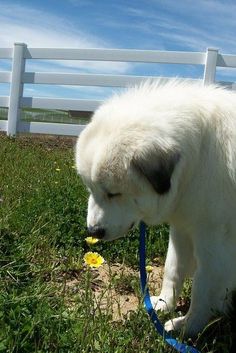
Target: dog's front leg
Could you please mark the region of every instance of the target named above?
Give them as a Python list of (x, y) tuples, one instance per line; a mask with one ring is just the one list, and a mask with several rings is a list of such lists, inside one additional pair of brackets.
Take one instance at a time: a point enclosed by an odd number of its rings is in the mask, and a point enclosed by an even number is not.
[[(213, 301), (214, 303), (213, 293), (212, 289), (207, 285), (213, 280), (208, 275), (206, 271), (197, 271), (193, 284), (192, 293), (191, 304), (188, 313), (184, 316), (176, 318), (170, 320), (165, 323), (165, 331), (178, 331), (183, 330), (184, 335), (190, 337), (196, 336), (204, 327), (206, 325), (213, 313), (214, 307)], [(204, 276), (206, 281), (207, 281), (205, 287), (203, 284), (202, 277)]]
[(226, 312), (231, 298), (228, 294), (227, 283), (227, 275), (230, 270), (229, 266), (222, 255), (223, 251), (219, 252), (219, 249), (223, 247), (222, 244), (217, 244), (217, 236), (213, 244), (206, 235), (205, 242), (203, 238), (200, 239), (201, 244), (199, 244), (199, 252), (196, 256), (197, 260), (197, 269), (194, 276), (193, 281), (191, 300), (191, 304), (188, 313), (184, 316), (170, 320), (165, 324), (165, 328), (167, 331), (174, 330), (179, 330), (183, 329), (184, 334), (187, 336), (195, 336), (201, 331), (208, 322), (212, 315), (219, 311), (222, 312)]
[(179, 295), (182, 288), (184, 279), (189, 276), (192, 276), (195, 269), (195, 260), (193, 255), (193, 251), (191, 242), (191, 238), (183, 231), (179, 231), (175, 228), (171, 226), (170, 232), (170, 236), (168, 249), (167, 256), (165, 264), (163, 281), (162, 288), (161, 292), (159, 296), (152, 296), (151, 300), (153, 307), (157, 310), (169, 311), (174, 308)]

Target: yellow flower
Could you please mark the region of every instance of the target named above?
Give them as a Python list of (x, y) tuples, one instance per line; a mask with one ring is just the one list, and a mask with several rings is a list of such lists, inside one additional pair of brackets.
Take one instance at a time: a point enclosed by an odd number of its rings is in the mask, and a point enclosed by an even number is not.
[(146, 271), (149, 273), (153, 271), (153, 266), (149, 265), (146, 266)]
[(95, 252), (87, 252), (84, 256), (84, 258), (85, 264), (91, 267), (97, 268), (101, 266), (104, 262), (104, 258), (99, 254)]
[(86, 237), (85, 240), (88, 245), (92, 245), (96, 244), (99, 240), (99, 239), (92, 237)]
[(61, 169), (60, 168), (56, 168), (56, 170), (58, 173)]

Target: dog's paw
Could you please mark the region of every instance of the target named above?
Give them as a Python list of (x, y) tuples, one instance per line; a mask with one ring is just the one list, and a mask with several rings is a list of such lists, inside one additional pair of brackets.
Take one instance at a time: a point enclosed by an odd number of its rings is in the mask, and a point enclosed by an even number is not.
[(196, 323), (191, 322), (187, 316), (180, 316), (182, 317), (175, 318), (170, 320), (165, 323), (164, 327), (167, 332), (174, 331), (181, 331), (181, 333), (183, 336), (184, 337), (190, 337), (195, 338), (200, 332), (202, 328), (202, 325), (198, 325), (198, 323), (194, 322)]
[(186, 319), (185, 316), (180, 317), (176, 318), (170, 320), (165, 323), (164, 327), (167, 332), (174, 331), (179, 331), (183, 329), (185, 324)]
[(158, 311), (162, 311), (166, 312), (171, 310), (173, 307), (173, 305), (169, 305), (168, 302), (163, 299), (159, 296), (151, 296), (150, 298), (152, 305), (154, 309), (154, 310)]

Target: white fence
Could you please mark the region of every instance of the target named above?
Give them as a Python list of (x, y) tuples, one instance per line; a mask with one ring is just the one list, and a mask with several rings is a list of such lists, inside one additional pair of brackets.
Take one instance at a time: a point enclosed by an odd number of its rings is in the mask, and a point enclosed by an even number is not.
[[(76, 85), (81, 86), (124, 87), (139, 83), (147, 78), (147, 76), (112, 75), (90, 74), (54, 73), (28, 72), (25, 71), (25, 64), (27, 59), (66, 60), (113, 61), (127, 62), (182, 64), (191, 65), (204, 65), (204, 75), (202, 79), (204, 84), (214, 83), (215, 79), (216, 67), (236, 68), (236, 55), (231, 55), (219, 54), (217, 49), (208, 48), (206, 52), (185, 52), (140, 50), (98, 49), (48, 49), (28, 48), (26, 44), (20, 43), (15, 43), (14, 48), (0, 48), (0, 59), (12, 59), (12, 72), (0, 72), (0, 83), (10, 83), (10, 96), (4, 97), (0, 95), (0, 107), (8, 107), (8, 120), (0, 120), (0, 131), (6, 131), (8, 136), (13, 136), (20, 132), (24, 132), (46, 134), (69, 135), (74, 136), (78, 135), (84, 127), (84, 125), (74, 124), (50, 123), (40, 122), (29, 122), (21, 121), (20, 116), (20, 112), (22, 108), (35, 108), (86, 111), (93, 111), (103, 102), (99, 100), (65, 99), (48, 98), (26, 97), (23, 96), (23, 90), (24, 84)], [(234, 83), (229, 82), (230, 88), (235, 88)]]

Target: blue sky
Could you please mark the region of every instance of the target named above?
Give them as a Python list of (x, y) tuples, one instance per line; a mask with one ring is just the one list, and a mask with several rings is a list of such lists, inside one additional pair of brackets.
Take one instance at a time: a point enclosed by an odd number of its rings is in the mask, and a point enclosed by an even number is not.
[[(218, 47), (221, 53), (236, 54), (236, 2), (232, 0), (137, 0), (130, 1), (126, 0), (113, 1), (109, 0), (43, 0), (39, 1), (29, 0), (14, 1), (10, 0), (0, 0), (0, 47), (12, 47), (14, 42), (24, 42), (30, 47), (100, 48), (118, 48), (193, 51), (205, 51), (207, 47)], [(118, 63), (61, 61), (57, 62), (37, 61), (32, 61), (27, 64), (27, 71), (94, 73), (130, 74), (168, 76), (201, 77), (203, 73), (202, 67), (195, 66)], [(111, 93), (110, 89), (94, 87), (76, 87), (32, 85), (27, 85), (24, 92), (26, 96), (42, 96), (76, 98), (103, 98)], [(217, 69), (217, 79), (224, 80), (236, 81), (236, 69)], [(0, 59), (0, 71), (10, 70), (10, 62)], [(0, 84), (0, 95), (9, 95), (9, 85)]]

